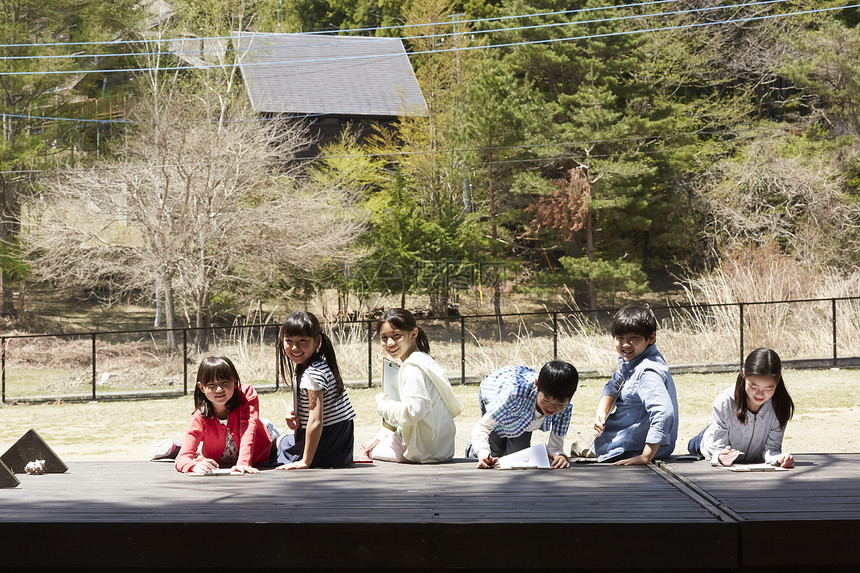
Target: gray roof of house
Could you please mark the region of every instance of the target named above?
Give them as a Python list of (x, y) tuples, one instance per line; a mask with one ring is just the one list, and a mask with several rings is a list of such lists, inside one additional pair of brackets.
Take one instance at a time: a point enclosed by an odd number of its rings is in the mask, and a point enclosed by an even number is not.
[(427, 115), (427, 106), (402, 43), (401, 39), (305, 34), (278, 34), (252, 35), (245, 33), (235, 37), (240, 66), (252, 104), (257, 112), (367, 116)]

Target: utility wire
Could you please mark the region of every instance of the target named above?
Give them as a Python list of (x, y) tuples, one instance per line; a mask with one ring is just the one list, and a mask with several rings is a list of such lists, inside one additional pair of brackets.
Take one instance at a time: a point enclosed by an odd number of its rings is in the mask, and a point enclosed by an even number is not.
[[(128, 123), (132, 124), (137, 122), (122, 120), (109, 120), (87, 119), (40, 116), (25, 116), (17, 114), (0, 114), (2, 117), (21, 118), (26, 117), (46, 121), (77, 121), (106, 124), (113, 123), (117, 124)], [(596, 20), (577, 22), (556, 23), (539, 26), (520, 27), (495, 30), (500, 32), (525, 29), (531, 29), (537, 27), (597, 23), (620, 19), (649, 17), (653, 16), (668, 15), (665, 13), (657, 14), (635, 15), (631, 17), (618, 17)], [(784, 2), (791, 0), (765, 0), (758, 2), (754, 2), (724, 6), (700, 8), (691, 10), (681, 11), (678, 13), (685, 13), (699, 11), (743, 7), (762, 5)], [(303, 60), (303, 62), (308, 62), (323, 61), (320, 59), (313, 60)], [(352, 58), (364, 58), (370, 56), (356, 56)], [(660, 2), (676, 1), (678, 0), (660, 0)], [(172, 70), (185, 68), (165, 68)], [(671, 16), (677, 12), (667, 13)], [(36, 72), (21, 72), (24, 73), (38, 73)], [(59, 72), (62, 73), (76, 73), (74, 72)], [(402, 55), (402, 53), (397, 53), (396, 56)], [(448, 51), (446, 50), (434, 50), (437, 51)], [(330, 60), (340, 58), (330, 58)], [(132, 69), (126, 71), (136, 71)], [(151, 72), (152, 68), (147, 69)], [(142, 67), (137, 70), (143, 70)], [(254, 38), (259, 37), (255, 35)], [(389, 56), (390, 54), (382, 56)]]
[[(417, 53), (443, 52), (459, 50), (480, 49), (491, 47), (504, 47), (571, 40), (623, 35), (634, 33), (650, 32), (715, 25), (729, 23), (744, 22), (790, 16), (816, 13), (860, 7), (860, 3), (853, 5), (803, 11), (791, 13), (750, 17), (746, 18), (725, 20), (716, 22), (710, 22), (645, 30), (609, 33), (570, 38), (561, 38), (521, 42), (491, 46), (478, 46), (428, 51)], [(38, 119), (47, 120), (58, 120), (99, 123), (134, 123), (126, 120), (99, 120), (68, 118), (37, 117)], [(23, 170), (19, 171), (0, 171), (1, 174), (39, 172), (36, 170)], [(9, 114), (0, 114), (0, 116), (11, 117), (26, 117)], [(329, 58), (333, 59), (352, 59), (350, 58)], [(561, 143), (551, 145), (565, 145)], [(34, 116), (26, 116), (32, 119)], [(762, 2), (763, 4), (772, 2)], [(178, 68), (168, 68), (172, 70)]]
[[(457, 24), (467, 24), (514, 19), (581, 13), (595, 11), (654, 5), (680, 1), (681, 0), (651, 0), (644, 2), (607, 6), (584, 8), (560, 11), (493, 17), (487, 18), (457, 21)], [(0, 48), (17, 47), (43, 47), (133, 44), (149, 43), (153, 40), (143, 39), (139, 40), (123, 40), (80, 42), (29, 43), (7, 44), (0, 44)], [(408, 24), (382, 27), (360, 28), (337, 30), (336, 33), (384, 30), (390, 30), (434, 26), (450, 26), (456, 23), (451, 21), (430, 23)], [(229, 40), (233, 36), (215, 36), (209, 37), (194, 38), (200, 40)], [(307, 34), (322, 35), (332, 34), (335, 30), (319, 30), (303, 33)], [(186, 40), (190, 38), (171, 38), (160, 41), (180, 41)], [(261, 34), (262, 37), (283, 35), (281, 33)]]
[[(116, 124), (145, 125), (155, 123), (150, 121), (120, 120), (100, 119), (59, 117), (0, 113), (0, 117), (5, 117), (19, 119), (66, 122), (101, 124)], [(304, 114), (288, 116), (279, 116), (268, 118), (257, 118), (242, 120), (230, 120), (226, 123), (235, 123), (264, 122), (297, 119), (304, 119), (329, 115), (325, 113), (317, 113), (315, 114)], [(196, 124), (205, 123), (214, 124), (223, 123), (216, 120), (206, 122), (171, 122), (170, 125), (189, 124)]]
[[(683, 15), (692, 13), (760, 6), (795, 1), (793, 0), (762, 0), (740, 4), (711, 6), (672, 11), (619, 16), (587, 20), (559, 22), (504, 28), (491, 28), (469, 31), (470, 36), (536, 29), (625, 21), (664, 16)], [(235, 48), (222, 50), (217, 48), (192, 50), (171, 50), (152, 52), (141, 52), (96, 54), (60, 54), (41, 56), (37, 55), (25, 56), (0, 56), (0, 61), (54, 59), (130, 57), (169, 55), (199, 54), (240, 52), (244, 55), (259, 50), (269, 50), (270, 46), (263, 44), (257, 47), (250, 46), (242, 50)], [(464, 35), (464, 32), (444, 32), (446, 33), (428, 34), (413, 36), (399, 37), (400, 40), (436, 39)], [(152, 40), (153, 44), (199, 42), (203, 38), (184, 38), (186, 39)], [(239, 38), (250, 36), (254, 39), (265, 39), (284, 35), (249, 33), (240, 33)], [(304, 45), (291, 45), (291, 48), (311, 47), (318, 48), (327, 44), (313, 43)], [(674, 2), (679, 0), (660, 0), (660, 2)], [(337, 41), (326, 45), (337, 45)], [(228, 39), (236, 39), (234, 35)], [(382, 39), (396, 39), (391, 37)]]
[[(545, 44), (568, 41), (624, 36), (634, 34), (687, 29), (726, 24), (739, 23), (828, 12), (860, 7), (860, 3), (852, 5), (815, 9), (778, 14), (771, 14), (741, 18), (733, 18), (715, 21), (605, 33), (558, 38), (549, 38), (500, 44), (493, 44), (415, 51), (406, 54), (409, 56), (510, 47), (539, 44)], [(236, 64), (208, 64), (203, 66), (191, 65), (164, 67), (150, 67), (76, 70), (63, 70), (0, 72), (0, 76), (29, 75), (55, 75), (97, 73), (116, 73), (215, 69), (231, 67)], [(330, 57), (272, 62), (242, 62), (240, 66), (263, 66), (317, 63), (335, 61), (350, 61), (397, 57), (403, 56), (403, 51), (393, 53), (365, 55)], [(765, 0), (767, 1), (751, 4), (768, 4), (788, 0)], [(645, 17), (649, 15), (636, 15), (622, 18), (631, 19)], [(536, 27), (555, 27), (558, 23), (540, 25)], [(695, 12), (713, 8), (694, 9)], [(494, 31), (503, 32), (511, 29), (500, 29)]]
[[(453, 48), (415, 52), (408, 55), (478, 49), (484, 49), (492, 47), (509, 47), (524, 45), (550, 43), (580, 39), (590, 39), (602, 37), (626, 35), (634, 33), (652, 32), (676, 29), (697, 27), (782, 17), (851, 8), (860, 7), (860, 3), (849, 6), (837, 7), (792, 13), (772, 15), (765, 15), (739, 19), (734, 19), (661, 28), (653, 28), (649, 30), (643, 30), (615, 32), (568, 38), (543, 39), (513, 43), (482, 46), (473, 46), (462, 48)], [(127, 120), (108, 120), (39, 116), (26, 116), (18, 114), (0, 114), (1, 117), (36, 119), (42, 121), (63, 121), (108, 124), (130, 124), (141, 123)], [(300, 63), (367, 58), (372, 56), (351, 56), (338, 58), (326, 58), (285, 62), (280, 64), (295, 63)], [(141, 68), (121, 70), (90, 70), (90, 73), (114, 71), (153, 71), (161, 69), (174, 70), (196, 68), (191, 66), (168, 68)], [(0, 75), (35, 74), (41, 72), (0, 72)], [(372, 57), (389, 57), (403, 55), (399, 53), (378, 55)], [(752, 4), (767, 4), (787, 0), (770, 0)], [(309, 114), (302, 117), (311, 117), (325, 114)], [(66, 72), (58, 71), (54, 73), (84, 73), (82, 72)], [(227, 67), (223, 65), (214, 65), (206, 67)], [(274, 65), (278, 63), (265, 63), (265, 65)], [(259, 65), (255, 63), (241, 65)]]

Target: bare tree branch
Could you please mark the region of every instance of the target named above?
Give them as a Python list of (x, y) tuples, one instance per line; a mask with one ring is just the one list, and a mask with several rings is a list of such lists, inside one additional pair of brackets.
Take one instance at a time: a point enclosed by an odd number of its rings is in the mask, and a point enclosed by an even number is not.
[[(362, 229), (362, 221), (345, 203), (346, 192), (340, 188), (315, 185), (303, 177), (295, 155), (311, 143), (303, 125), (279, 121), (259, 122), (240, 101), (224, 109), (224, 100), (213, 90), (173, 90), (146, 102), (138, 112), (144, 121), (108, 163), (111, 169), (71, 169), (57, 172), (42, 182), (46, 192), (29, 206), (28, 242), (37, 274), (60, 285), (98, 285), (117, 296), (135, 293), (154, 295), (156, 288), (194, 311), (199, 326), (207, 324), (210, 297), (221, 289), (240, 294), (262, 290), (291, 268), (310, 272), (328, 260), (350, 260), (354, 255), (350, 247)], [(146, 118), (171, 118), (150, 122)]]

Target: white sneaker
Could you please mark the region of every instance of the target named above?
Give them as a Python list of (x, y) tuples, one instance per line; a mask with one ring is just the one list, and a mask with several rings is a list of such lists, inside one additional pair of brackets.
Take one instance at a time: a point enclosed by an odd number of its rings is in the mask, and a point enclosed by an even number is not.
[(163, 459), (170, 457), (174, 450), (175, 446), (174, 441), (167, 439), (166, 440), (154, 441), (150, 444), (148, 455), (149, 460), (152, 461)]

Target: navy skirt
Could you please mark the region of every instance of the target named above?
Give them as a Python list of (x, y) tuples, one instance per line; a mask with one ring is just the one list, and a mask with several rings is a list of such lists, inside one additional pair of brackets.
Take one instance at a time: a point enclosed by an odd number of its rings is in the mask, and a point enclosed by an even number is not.
[[(353, 460), (354, 438), (354, 423), (352, 419), (323, 427), (319, 443), (310, 467), (314, 468), (325, 467), (339, 467), (352, 464)], [(288, 464), (303, 459), (306, 430), (300, 427), (294, 434), (283, 436), (278, 445), (274, 460), (269, 460), (276, 465)]]

